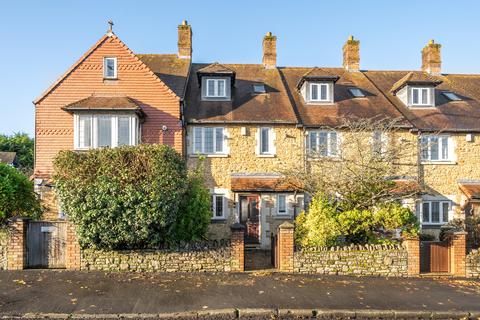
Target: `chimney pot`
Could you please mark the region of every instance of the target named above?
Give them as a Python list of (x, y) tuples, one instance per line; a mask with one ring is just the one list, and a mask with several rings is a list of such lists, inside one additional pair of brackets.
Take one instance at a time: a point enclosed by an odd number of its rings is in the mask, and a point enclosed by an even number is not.
[(347, 42), (343, 45), (343, 66), (346, 70), (355, 72), (359, 71), (360, 57), (360, 41), (354, 39), (353, 35), (349, 35)]
[(276, 66), (276, 60), (277, 56), (276, 51), (276, 36), (274, 36), (271, 32), (267, 32), (263, 39), (262, 48), (263, 46), (263, 53), (262, 62), (265, 68), (268, 69), (274, 69)]
[(430, 74), (437, 75), (441, 73), (441, 45), (436, 43), (432, 38), (428, 43), (422, 50), (422, 71), (426, 72)]
[(192, 55), (192, 30), (190, 25), (188, 25), (187, 21), (183, 19), (182, 24), (178, 26), (178, 57), (184, 59), (191, 59)]

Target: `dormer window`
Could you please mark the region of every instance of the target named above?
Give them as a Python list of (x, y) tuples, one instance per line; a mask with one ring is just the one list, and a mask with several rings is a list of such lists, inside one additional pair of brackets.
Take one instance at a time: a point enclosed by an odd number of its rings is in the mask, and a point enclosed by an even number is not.
[(116, 79), (117, 77), (117, 58), (115, 57), (105, 57), (104, 60), (104, 78), (107, 79)]
[(329, 92), (329, 84), (327, 83), (310, 83), (310, 101), (321, 102), (326, 102), (330, 101)]
[(424, 87), (412, 87), (411, 90), (411, 105), (414, 106), (429, 106), (433, 105), (431, 100), (432, 96), (431, 91), (434, 88)]
[(206, 82), (207, 84), (206, 97), (221, 98), (225, 98), (226, 96), (226, 79), (207, 79)]

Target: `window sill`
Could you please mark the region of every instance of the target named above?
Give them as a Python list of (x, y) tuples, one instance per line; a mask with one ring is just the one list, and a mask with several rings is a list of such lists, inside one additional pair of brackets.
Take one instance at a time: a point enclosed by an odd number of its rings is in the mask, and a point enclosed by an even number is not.
[(427, 161), (421, 161), (421, 164), (424, 165), (456, 165), (457, 163), (457, 161), (431, 161), (425, 160)]
[(214, 218), (210, 220), (210, 223), (213, 224), (218, 224), (225, 223), (228, 221), (224, 218)]
[(307, 157), (307, 161), (314, 161), (312, 162), (319, 161), (333, 161), (335, 162), (340, 161), (342, 160), (338, 157), (330, 157), (326, 156), (324, 157), (314, 157), (316, 158), (311, 157)]
[(423, 229), (439, 229), (443, 226), (447, 224), (448, 223), (439, 223), (435, 224), (431, 223), (422, 223), (421, 225)]
[(229, 154), (190, 154), (189, 157), (192, 158), (206, 157), (207, 158), (226, 158), (230, 156)]
[(103, 81), (115, 81), (119, 79), (117, 77), (113, 78), (109, 78), (105, 77), (104, 76)]
[(276, 214), (275, 216), (274, 214), (274, 219), (277, 220), (292, 220), (293, 218), (293, 216), (288, 214)]
[(307, 101), (306, 105), (332, 105), (332, 106), (336, 104), (332, 101)]
[(276, 154), (257, 154), (256, 156), (260, 158), (272, 158), (276, 157)]

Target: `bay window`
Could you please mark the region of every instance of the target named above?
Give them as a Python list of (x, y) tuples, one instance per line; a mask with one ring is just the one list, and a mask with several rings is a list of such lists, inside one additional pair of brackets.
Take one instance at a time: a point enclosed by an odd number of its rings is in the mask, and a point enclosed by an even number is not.
[(451, 206), (451, 201), (423, 201), (421, 205), (421, 220), (422, 224), (446, 224), (449, 220), (449, 213)]
[(337, 157), (339, 145), (338, 136), (337, 132), (333, 131), (310, 131), (307, 136), (307, 152), (310, 157)]
[(104, 147), (115, 147), (123, 145), (135, 145), (138, 143), (139, 131), (139, 125), (138, 118), (134, 115), (122, 115), (100, 114), (76, 114), (74, 117), (74, 129), (75, 141), (74, 146), (76, 150)]
[(193, 154), (205, 154), (209, 155), (222, 154), (226, 153), (225, 139), (226, 141), (225, 133), (225, 129), (222, 127), (194, 127), (193, 132)]

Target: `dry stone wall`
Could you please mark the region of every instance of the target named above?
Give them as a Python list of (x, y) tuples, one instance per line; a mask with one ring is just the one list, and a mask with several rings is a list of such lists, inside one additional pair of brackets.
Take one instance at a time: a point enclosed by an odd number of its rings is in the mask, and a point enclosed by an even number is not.
[(144, 272), (223, 272), (236, 271), (235, 260), (232, 255), (232, 249), (230, 245), (227, 245), (209, 245), (198, 248), (188, 248), (176, 250), (137, 250), (125, 251), (105, 251), (89, 249), (82, 250), (81, 255), (81, 270), (117, 271)]
[(467, 277), (474, 278), (480, 278), (480, 251), (478, 248), (477, 250), (473, 250), (467, 255), (466, 260), (466, 273)]
[(9, 236), (8, 231), (9, 230), (0, 228), (0, 270), (6, 270), (7, 266), (7, 247)]
[(372, 275), (379, 276), (395, 276), (399, 277), (407, 276), (407, 251), (400, 245), (368, 245), (364, 246), (333, 247), (331, 248), (324, 247), (318, 248), (305, 248), (294, 252), (294, 273), (311, 273), (335, 275), (351, 275), (368, 276)]

